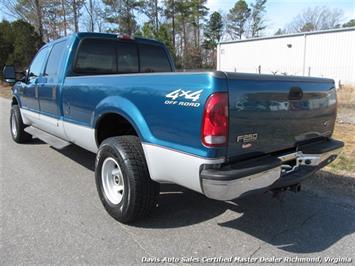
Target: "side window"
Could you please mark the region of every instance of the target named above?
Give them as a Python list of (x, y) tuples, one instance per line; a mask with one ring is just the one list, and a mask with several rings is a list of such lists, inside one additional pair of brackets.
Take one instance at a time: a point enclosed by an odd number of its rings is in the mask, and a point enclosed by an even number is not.
[(158, 46), (150, 45), (140, 45), (139, 51), (140, 51), (141, 72), (171, 72), (171, 67), (166, 54), (162, 47)]
[(76, 62), (73, 69), (75, 73), (84, 74), (111, 74), (116, 73), (117, 66), (116, 65), (116, 51), (115, 47), (114, 42), (110, 41), (91, 39), (87, 39), (82, 41), (79, 48), (77, 55)]
[(117, 47), (117, 59), (118, 73), (137, 73), (139, 70), (138, 60), (137, 49), (136, 45), (130, 44), (119, 44)]
[(29, 70), (29, 79), (31, 80), (39, 76), (40, 76), (41, 72), (43, 68), (48, 51), (48, 47), (41, 49), (37, 54), (31, 64)]
[(58, 81), (57, 80), (60, 64), (62, 59), (65, 47), (66, 41), (62, 41), (62, 42), (55, 44), (52, 49), (49, 56), (46, 67), (45, 74), (46, 75), (53, 79), (52, 82)]

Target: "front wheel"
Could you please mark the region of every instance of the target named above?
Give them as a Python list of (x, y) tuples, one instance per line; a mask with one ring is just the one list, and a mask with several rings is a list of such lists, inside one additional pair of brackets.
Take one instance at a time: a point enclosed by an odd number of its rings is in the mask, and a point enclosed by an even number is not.
[(149, 174), (141, 144), (137, 136), (121, 136), (106, 139), (100, 146), (97, 154), (95, 168), (96, 185), (101, 202), (109, 214), (118, 221), (125, 223), (133, 222), (147, 215), (156, 207), (159, 193), (159, 184), (151, 180)]
[(26, 132), (24, 131), (25, 127), (23, 123), (20, 111), (20, 109), (18, 105), (14, 105), (11, 107), (10, 120), (10, 129), (12, 138), (15, 142), (20, 143), (25, 143), (31, 140), (32, 136)]

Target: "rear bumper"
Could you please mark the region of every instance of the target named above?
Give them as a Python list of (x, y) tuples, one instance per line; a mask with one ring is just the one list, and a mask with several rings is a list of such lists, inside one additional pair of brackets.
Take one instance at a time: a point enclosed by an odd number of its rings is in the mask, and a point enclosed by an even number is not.
[(340, 152), (344, 144), (342, 141), (330, 140), (300, 146), (297, 152), (268, 156), (236, 163), (225, 165), (218, 169), (203, 169), (200, 174), (202, 189), (205, 195), (210, 198), (220, 200), (230, 200), (255, 192), (275, 189), (296, 184), (312, 174), (316, 171), (330, 163), (334, 160)]

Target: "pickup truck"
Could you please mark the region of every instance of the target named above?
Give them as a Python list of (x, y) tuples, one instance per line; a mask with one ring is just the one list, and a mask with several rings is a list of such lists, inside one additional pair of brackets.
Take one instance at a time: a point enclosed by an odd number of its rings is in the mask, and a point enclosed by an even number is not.
[(10, 129), (13, 140), (18, 143), (30, 141), (33, 136), (41, 139), (60, 150), (73, 143), (96, 154), (95, 177), (99, 197), (108, 213), (118, 221), (128, 223), (141, 219), (157, 207), (160, 183), (176, 184), (204, 194), (209, 198), (224, 201), (268, 191), (276, 192), (288, 190), (298, 191), (303, 180), (334, 160), (343, 146), (342, 142), (331, 139), (336, 117), (337, 101), (334, 80), (321, 78), (217, 72), (176, 72), (173, 62), (166, 47), (160, 42), (139, 38), (121, 38), (114, 34), (78, 33), (46, 44), (39, 51), (21, 78), (12, 65), (4, 66), (5, 82), (14, 84), (11, 105)]

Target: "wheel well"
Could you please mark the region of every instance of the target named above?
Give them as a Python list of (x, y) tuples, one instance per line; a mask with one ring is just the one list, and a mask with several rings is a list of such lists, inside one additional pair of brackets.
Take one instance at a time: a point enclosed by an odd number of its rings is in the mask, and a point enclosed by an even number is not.
[(110, 137), (117, 136), (127, 135), (131, 135), (138, 136), (138, 135), (135, 129), (129, 121), (122, 116), (118, 114), (114, 113), (108, 113), (110, 114), (106, 114), (97, 122), (97, 126), (95, 127), (96, 131), (95, 133), (97, 145), (100, 145), (102, 141)]
[(13, 97), (12, 99), (11, 106), (16, 105), (18, 105), (18, 101), (17, 101), (16, 97)]

